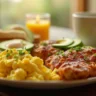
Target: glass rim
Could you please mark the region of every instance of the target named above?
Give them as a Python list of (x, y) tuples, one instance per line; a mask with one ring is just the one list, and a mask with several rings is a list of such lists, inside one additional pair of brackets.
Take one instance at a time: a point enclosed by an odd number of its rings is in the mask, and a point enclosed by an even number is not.
[(76, 12), (78, 13), (73, 13), (72, 15), (73, 17), (84, 18), (96, 18), (96, 13), (84, 12)]
[(27, 13), (26, 16), (26, 18), (36, 18), (37, 15), (41, 16), (39, 17), (42, 18), (50, 18), (51, 17), (50, 13), (40, 13), (42, 14), (36, 13)]

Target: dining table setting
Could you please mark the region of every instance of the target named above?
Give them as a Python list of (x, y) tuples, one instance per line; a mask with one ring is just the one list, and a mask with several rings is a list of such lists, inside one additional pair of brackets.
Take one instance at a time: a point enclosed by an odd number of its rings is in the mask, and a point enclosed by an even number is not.
[(81, 13), (75, 13), (72, 15), (73, 23), (72, 28), (68, 28), (53, 26), (51, 26), (51, 18), (50, 14), (46, 13), (47, 14), (26, 14), (26, 18), (25, 23), (24, 25), (20, 24), (15, 24), (9, 25), (3, 29), (2, 27), (0, 30), (0, 96), (34, 96), (32, 95), (38, 96), (36, 95), (43, 96), (41, 95), (56, 96), (96, 96), (96, 42), (95, 44), (96, 38), (96, 14), (86, 13), (87, 12), (83, 12)]

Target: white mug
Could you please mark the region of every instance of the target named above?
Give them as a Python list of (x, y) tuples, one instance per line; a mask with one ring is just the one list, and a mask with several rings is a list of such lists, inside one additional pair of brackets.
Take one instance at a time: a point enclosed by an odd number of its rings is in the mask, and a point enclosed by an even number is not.
[(96, 14), (94, 13), (89, 13), (83, 12), (81, 13), (75, 13), (72, 15), (73, 19), (73, 31), (76, 33), (77, 37), (78, 37), (82, 40), (85, 45), (92, 46), (96, 47)]

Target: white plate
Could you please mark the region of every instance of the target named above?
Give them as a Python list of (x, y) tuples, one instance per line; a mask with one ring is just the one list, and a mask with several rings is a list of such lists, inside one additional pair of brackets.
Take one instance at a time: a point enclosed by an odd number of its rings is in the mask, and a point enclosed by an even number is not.
[(47, 89), (51, 89), (55, 88), (53, 89), (66, 88), (75, 87), (89, 84), (94, 83), (96, 83), (96, 77), (94, 77), (92, 78), (80, 80), (70, 81), (36, 81), (38, 82), (34, 81), (14, 81), (2, 79), (0, 79), (0, 85), (4, 85), (12, 87), (25, 88), (34, 89), (32, 88), (37, 89), (44, 89), (42, 88)]

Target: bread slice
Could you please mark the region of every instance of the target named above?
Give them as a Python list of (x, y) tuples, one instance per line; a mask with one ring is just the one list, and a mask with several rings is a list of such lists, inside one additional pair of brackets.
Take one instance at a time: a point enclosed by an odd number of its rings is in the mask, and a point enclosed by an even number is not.
[(27, 35), (24, 31), (18, 30), (7, 30), (3, 31), (5, 30), (0, 30), (0, 41), (4, 40), (15, 39), (20, 39), (27, 40)]

